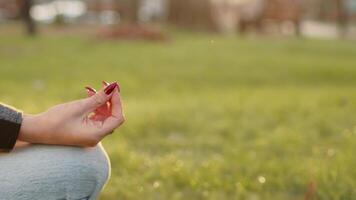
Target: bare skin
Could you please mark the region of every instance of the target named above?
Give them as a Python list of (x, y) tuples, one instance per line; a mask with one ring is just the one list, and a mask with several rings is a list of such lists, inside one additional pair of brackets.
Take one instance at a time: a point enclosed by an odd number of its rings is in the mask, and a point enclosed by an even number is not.
[[(20, 147), (26, 145), (27, 143), (50, 144), (61, 145), (84, 146), (94, 146), (102, 140), (106, 136), (110, 134), (124, 122), (124, 118), (119, 90), (117, 84), (113, 87), (114, 83), (113, 84), (107, 85), (97, 92), (88, 90), (88, 98), (57, 105), (42, 113), (35, 115), (24, 114), (22, 123), (16, 147)], [(108, 87), (113, 88), (113, 90), (107, 91)]]

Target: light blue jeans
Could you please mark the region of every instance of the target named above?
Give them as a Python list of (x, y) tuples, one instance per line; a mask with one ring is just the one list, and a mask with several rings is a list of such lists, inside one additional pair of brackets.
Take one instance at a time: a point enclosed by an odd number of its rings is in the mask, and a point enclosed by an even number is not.
[(17, 149), (7, 154), (0, 154), (0, 200), (93, 200), (97, 198), (100, 192), (110, 176), (110, 163), (106, 153), (101, 145), (91, 148), (82, 148), (62, 146), (38, 145), (30, 145), (30, 146)]

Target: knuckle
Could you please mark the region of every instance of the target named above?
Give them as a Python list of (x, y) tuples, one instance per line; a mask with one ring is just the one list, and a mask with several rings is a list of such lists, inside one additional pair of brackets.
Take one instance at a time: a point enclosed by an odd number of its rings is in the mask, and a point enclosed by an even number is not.
[(125, 121), (125, 117), (123, 116), (121, 116), (117, 118), (117, 123), (118, 125), (122, 125)]

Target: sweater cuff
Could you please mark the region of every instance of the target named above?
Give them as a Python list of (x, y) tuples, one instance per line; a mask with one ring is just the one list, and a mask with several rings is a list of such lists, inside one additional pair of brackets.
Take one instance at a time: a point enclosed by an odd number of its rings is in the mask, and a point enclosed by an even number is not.
[(7, 152), (11, 151), (14, 147), (18, 137), (21, 126), (22, 120), (22, 113), (9, 108), (3, 107), (2, 107), (0, 115), (0, 152)]

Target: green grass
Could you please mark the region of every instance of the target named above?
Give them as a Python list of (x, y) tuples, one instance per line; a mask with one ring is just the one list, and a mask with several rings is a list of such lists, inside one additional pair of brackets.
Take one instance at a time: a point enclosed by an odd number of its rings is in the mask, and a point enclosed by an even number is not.
[(356, 199), (356, 47), (355, 42), (287, 39), (245, 39), (205, 34), (173, 33), (171, 41), (164, 43), (109, 41), (102, 41), (85, 36), (44, 36), (32, 39), (24, 38), (19, 34), (2, 33), (0, 37), (0, 100), (31, 113), (41, 112), (54, 104), (85, 97), (84, 85), (99, 87), (101, 80), (118, 80), (121, 84), (127, 120), (124, 126), (103, 141), (111, 158), (112, 166), (111, 178), (100, 199), (261, 199), (303, 199), (310, 182), (315, 183), (317, 188), (315, 195), (318, 199)]

